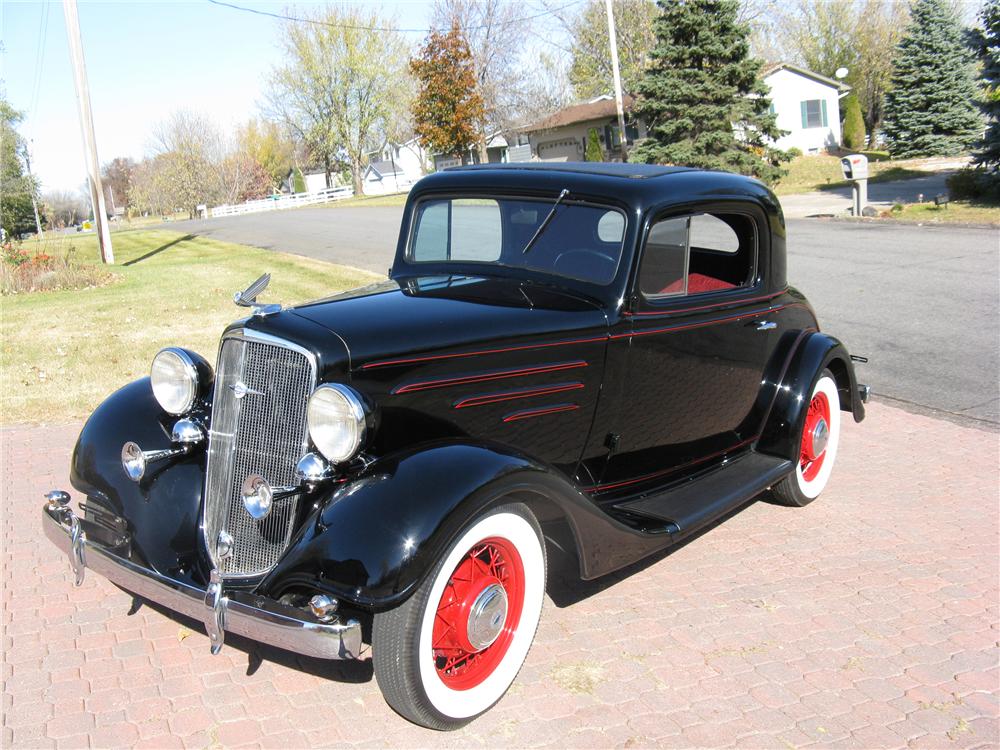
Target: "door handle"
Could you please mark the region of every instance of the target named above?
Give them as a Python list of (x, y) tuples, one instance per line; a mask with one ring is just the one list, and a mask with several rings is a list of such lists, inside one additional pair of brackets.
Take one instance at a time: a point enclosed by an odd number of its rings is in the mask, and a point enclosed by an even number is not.
[(756, 323), (756, 331), (766, 331), (774, 329), (778, 326), (776, 323), (769, 321), (763, 320)]

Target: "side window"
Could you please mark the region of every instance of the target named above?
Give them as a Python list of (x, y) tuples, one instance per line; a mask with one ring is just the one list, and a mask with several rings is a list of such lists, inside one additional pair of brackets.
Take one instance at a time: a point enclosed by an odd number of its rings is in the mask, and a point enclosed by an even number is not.
[(745, 214), (705, 214), (659, 221), (651, 227), (643, 253), (639, 278), (639, 289), (646, 297), (662, 297), (676, 295), (688, 295), (732, 289), (748, 285), (752, 282), (757, 252), (757, 236), (753, 220)]
[(640, 289), (645, 296), (660, 296), (684, 294), (686, 289), (688, 254), (688, 240), (690, 216), (659, 221), (651, 227), (645, 244), (639, 278)]
[(456, 199), (448, 200), (424, 201), (420, 206), (410, 250), (411, 259), (417, 262), (429, 262), (450, 260), (492, 262), (499, 259), (502, 246), (502, 222), (499, 204), (495, 200), (483, 199)]

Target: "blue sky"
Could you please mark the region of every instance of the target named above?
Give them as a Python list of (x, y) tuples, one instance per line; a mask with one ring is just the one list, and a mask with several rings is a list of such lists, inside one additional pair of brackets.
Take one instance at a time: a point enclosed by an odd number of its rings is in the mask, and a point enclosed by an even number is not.
[[(143, 2), (113, 3), (79, 2), (79, 13), (100, 158), (103, 164), (119, 154), (139, 158), (147, 151), (152, 127), (180, 106), (204, 113), (227, 129), (257, 113), (269, 70), (280, 61), (277, 43), (282, 21), (201, 2)], [(32, 141), (33, 170), (41, 180), (43, 190), (76, 190), (85, 180), (84, 158), (61, 1), (47, 4), (43, 3), (0, 0), (0, 35), (4, 50), (0, 58), (0, 78), (9, 102), (27, 115), (20, 131)], [(382, 11), (394, 17), (399, 27), (422, 28), (427, 25), (432, 2), (422, 0), (381, 2)], [(281, 13), (288, 3), (234, 0), (238, 4)], [(41, 62), (40, 86), (34, 86), (39, 58)], [(407, 34), (416, 43), (422, 34)], [(39, 57), (39, 39), (45, 41)]]

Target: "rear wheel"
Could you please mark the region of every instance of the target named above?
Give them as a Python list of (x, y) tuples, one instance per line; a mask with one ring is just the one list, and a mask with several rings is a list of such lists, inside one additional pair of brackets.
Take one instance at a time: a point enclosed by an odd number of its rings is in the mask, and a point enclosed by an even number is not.
[(795, 471), (773, 487), (773, 493), (777, 500), (783, 504), (802, 507), (810, 503), (823, 491), (831, 474), (839, 443), (841, 416), (839, 395), (834, 377), (829, 370), (823, 370), (813, 388), (800, 438), (798, 456)]
[(500, 699), (512, 683), (526, 658), (540, 617), (545, 588), (546, 558), (540, 527), (531, 512), (521, 504), (503, 505), (477, 518), (439, 560), (433, 572), (401, 607), (374, 616), (372, 641), (375, 676), (387, 702), (401, 715), (419, 724), (436, 729), (456, 729), (485, 711)]

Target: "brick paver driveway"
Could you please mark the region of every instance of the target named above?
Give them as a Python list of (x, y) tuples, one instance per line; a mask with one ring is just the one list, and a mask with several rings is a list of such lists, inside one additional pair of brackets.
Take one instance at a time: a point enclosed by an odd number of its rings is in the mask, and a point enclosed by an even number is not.
[(788, 748), (815, 744), (839, 747), (996, 747), (998, 743), (998, 436), (876, 405), (863, 425), (847, 424), (836, 471), (824, 497), (804, 510), (758, 502), (688, 544), (648, 564), (589, 586), (555, 585), (533, 648), (515, 686), (493, 711), (460, 732), (444, 736), (410, 725), (383, 704), (368, 663), (326, 664), (240, 643), (211, 658), (206, 635), (146, 606), (130, 613), (131, 598), (91, 573), (81, 589), (72, 589), (67, 562), (41, 537), (39, 511), (43, 489), (68, 485), (65, 473), (76, 428), (16, 428), (3, 430), (3, 747), (218, 746), (261, 745), (284, 748), (339, 745), (416, 746), (726, 746)]

